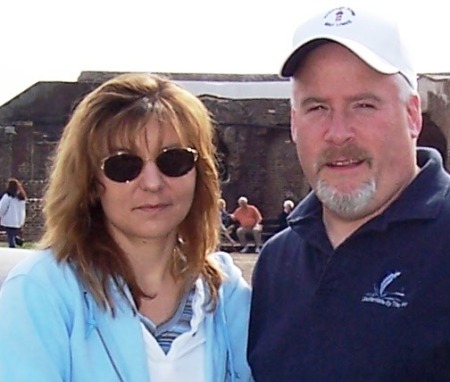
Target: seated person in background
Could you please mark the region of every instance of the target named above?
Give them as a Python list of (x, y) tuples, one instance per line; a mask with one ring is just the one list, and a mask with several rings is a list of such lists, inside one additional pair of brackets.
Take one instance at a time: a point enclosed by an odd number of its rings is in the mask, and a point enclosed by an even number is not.
[(236, 232), (240, 243), (243, 248), (240, 253), (247, 253), (251, 251), (247, 242), (247, 234), (252, 234), (256, 246), (255, 253), (259, 253), (262, 245), (262, 241), (261, 237), (262, 231), (262, 216), (258, 208), (253, 205), (248, 204), (248, 199), (242, 195), (238, 200), (239, 207), (232, 213), (231, 217), (240, 224)]
[(230, 234), (232, 229), (233, 229), (233, 222), (229, 213), (227, 212), (226, 207), (226, 201), (222, 198), (221, 197), (218, 201), (219, 210), (220, 218), (220, 229), (221, 241), (224, 237), (231, 245), (236, 246), (238, 243), (232, 238)]
[(278, 227), (278, 232), (288, 227), (287, 221), (287, 217), (289, 216), (292, 211), (294, 207), (294, 202), (288, 199), (283, 202), (283, 208), (278, 217), (278, 222), (279, 226)]

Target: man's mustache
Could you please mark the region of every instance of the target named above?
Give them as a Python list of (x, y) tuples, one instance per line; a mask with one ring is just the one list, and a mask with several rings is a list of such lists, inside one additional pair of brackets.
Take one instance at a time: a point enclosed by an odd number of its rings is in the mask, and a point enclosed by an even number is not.
[(357, 146), (353, 144), (350, 144), (345, 146), (339, 147), (330, 147), (326, 149), (321, 153), (316, 165), (317, 172), (319, 172), (323, 167), (340, 161), (344, 161), (361, 162), (365, 161), (369, 162), (369, 166), (371, 164), (372, 160), (371, 156), (368, 151)]

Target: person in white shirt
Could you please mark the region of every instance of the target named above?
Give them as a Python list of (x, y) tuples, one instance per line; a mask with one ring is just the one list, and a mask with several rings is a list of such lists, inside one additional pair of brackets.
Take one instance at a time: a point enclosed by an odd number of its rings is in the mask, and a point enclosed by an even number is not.
[(26, 203), (27, 195), (20, 181), (15, 178), (9, 178), (7, 182), (6, 190), (0, 200), (0, 223), (4, 228), (7, 234), (8, 246), (12, 248), (16, 247), (16, 240), (20, 233), (20, 231), (25, 222), (26, 214)]

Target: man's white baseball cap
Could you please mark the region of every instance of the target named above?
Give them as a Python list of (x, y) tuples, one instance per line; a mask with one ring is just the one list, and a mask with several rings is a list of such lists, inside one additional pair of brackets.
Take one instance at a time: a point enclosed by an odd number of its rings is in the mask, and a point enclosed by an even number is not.
[(315, 47), (328, 40), (336, 42), (346, 47), (376, 71), (386, 74), (394, 74), (399, 73), (403, 75), (413, 89), (417, 89), (417, 75), (413, 67), (407, 48), (402, 40), (399, 29), (395, 22), (386, 17), (351, 7), (342, 6), (320, 13), (299, 26), (294, 35), (293, 41), (294, 49), (285, 61), (281, 70), (281, 76), (290, 77), (294, 75), (301, 60)]

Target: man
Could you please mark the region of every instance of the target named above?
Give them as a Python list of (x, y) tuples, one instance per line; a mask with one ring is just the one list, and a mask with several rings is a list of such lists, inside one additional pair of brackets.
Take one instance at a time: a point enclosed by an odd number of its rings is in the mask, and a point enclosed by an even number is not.
[(240, 244), (243, 248), (240, 253), (249, 253), (250, 249), (248, 242), (247, 236), (250, 235), (254, 238), (255, 246), (255, 253), (259, 253), (262, 245), (262, 224), (261, 226), (262, 219), (262, 215), (256, 206), (248, 204), (248, 199), (242, 195), (238, 200), (238, 206), (232, 214), (231, 218), (239, 223), (239, 226), (236, 231)]
[(339, 7), (320, 14), (299, 27), (295, 35), (295, 48), (282, 67), (282, 76), (292, 77), (291, 133), (304, 174), (313, 190), (295, 209), (289, 219), (290, 227), (268, 241), (262, 251), (254, 272), (252, 306), (249, 334), (248, 358), (256, 381), (311, 382), (450, 381), (450, 226), (450, 176), (444, 171), (439, 154), (434, 149), (415, 148), (422, 123), (416, 77), (395, 25), (386, 20), (353, 8)]
[(277, 232), (281, 231), (289, 226), (288, 225), (287, 219), (294, 208), (294, 203), (291, 199), (287, 199), (283, 201), (282, 210), (279, 214), (278, 217), (278, 227)]

